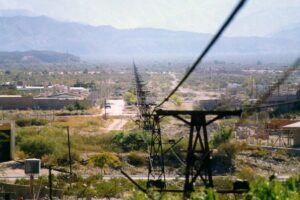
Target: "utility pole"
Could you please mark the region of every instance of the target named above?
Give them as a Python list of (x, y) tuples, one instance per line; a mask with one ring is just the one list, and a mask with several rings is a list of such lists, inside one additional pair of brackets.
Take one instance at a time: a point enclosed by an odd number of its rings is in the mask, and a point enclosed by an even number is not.
[(107, 115), (106, 106), (107, 105), (106, 98), (104, 100), (104, 112), (105, 110), (104, 117), (105, 121), (107, 119)]

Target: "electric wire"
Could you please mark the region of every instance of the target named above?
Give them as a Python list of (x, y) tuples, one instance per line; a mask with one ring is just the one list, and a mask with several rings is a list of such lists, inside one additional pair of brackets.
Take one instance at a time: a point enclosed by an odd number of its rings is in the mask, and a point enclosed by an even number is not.
[[(243, 7), (247, 0), (241, 0), (233, 10), (221, 27), (208, 44), (204, 50), (193, 64), (191, 67), (181, 80), (176, 86), (163, 101), (156, 106), (155, 106), (151, 115), (153, 116), (153, 112), (158, 108), (162, 106), (165, 102), (169, 101), (170, 98), (187, 79), (199, 64), (205, 56), (221, 36), (225, 30), (232, 21), (237, 14), (241, 9)], [(240, 124), (257, 110), (257, 108), (263, 108), (263, 106), (261, 106), (273, 92), (276, 88), (282, 84), (291, 74), (293, 72), (299, 67), (300, 63), (300, 58), (298, 58), (294, 64), (287, 70), (286, 70), (281, 78), (264, 94), (263, 94), (255, 104), (249, 108), (245, 109), (244, 115), (240, 119), (237, 124), (239, 125)], [(175, 150), (171, 149), (173, 154), (174, 154), (178, 161), (182, 164), (184, 164), (184, 163), (178, 156), (174, 151)], [(135, 69), (135, 64), (134, 67)]]
[[(291, 74), (300, 67), (300, 57), (298, 58), (297, 58), (295, 62), (285, 71), (281, 77), (276, 83), (272, 85), (270, 89), (262, 95), (256, 103), (254, 103), (251, 107), (244, 109), (243, 113), (244, 113), (240, 119), (237, 124), (239, 125), (243, 123), (245, 120), (251, 116), (256, 112), (257, 108), (274, 107), (281, 105), (290, 104), (294, 102), (287, 102), (275, 104), (267, 106), (261, 106), (270, 96)], [(299, 101), (295, 101), (296, 104)]]
[(243, 7), (247, 0), (240, 0), (240, 1), (228, 17), (221, 27), (214, 36), (208, 44), (204, 50), (197, 59), (192, 66), (184, 76), (178, 84), (169, 94), (162, 102), (157, 105), (154, 109), (155, 110), (169, 100), (169, 99), (178, 89), (186, 80), (195, 69), (209, 51), (212, 47), (217, 41), (223, 33), (227, 27), (232, 21), (237, 14), (241, 9)]

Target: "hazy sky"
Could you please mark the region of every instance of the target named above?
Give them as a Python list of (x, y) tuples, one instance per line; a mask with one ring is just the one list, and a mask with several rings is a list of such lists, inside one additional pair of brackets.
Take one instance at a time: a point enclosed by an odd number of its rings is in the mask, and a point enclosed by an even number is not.
[[(24, 9), (32, 12), (38, 15), (45, 15), (59, 20), (79, 22), (94, 25), (111, 25), (117, 28), (130, 28), (145, 27), (162, 28), (174, 30), (178, 30), (211, 33), (215, 31), (237, 2), (237, 0), (0, 0), (0, 9)], [(241, 13), (229, 29), (226, 34), (232, 36), (240, 36), (253, 35), (255, 36), (266, 35), (274, 31), (300, 22), (300, 0), (249, 0)]]

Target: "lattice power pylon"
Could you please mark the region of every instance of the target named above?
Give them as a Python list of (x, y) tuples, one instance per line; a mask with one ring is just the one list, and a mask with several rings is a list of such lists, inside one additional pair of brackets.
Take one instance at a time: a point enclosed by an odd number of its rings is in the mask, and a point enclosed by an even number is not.
[(164, 158), (164, 153), (162, 147), (161, 128), (160, 130), (159, 118), (156, 114), (154, 117), (152, 128), (152, 135), (150, 147), (149, 165), (148, 172), (148, 177), (147, 188), (154, 187), (158, 188), (161, 190), (165, 188), (166, 187), (165, 180)]
[[(151, 134), (151, 138), (149, 152), (149, 160), (148, 175), (147, 188), (156, 188), (156, 191), (167, 192), (183, 192), (184, 196), (188, 198), (190, 194), (194, 191), (194, 185), (199, 179), (207, 187), (213, 187), (213, 177), (211, 163), (211, 151), (209, 147), (209, 139), (207, 130), (207, 126), (215, 121), (227, 116), (241, 116), (241, 110), (233, 111), (197, 111), (161, 110), (156, 110), (155, 113), (151, 113), (151, 104), (146, 100), (147, 93), (144, 89), (144, 85), (138, 73), (135, 65), (133, 65), (134, 71), (137, 99), (137, 104), (139, 111), (140, 121), (140, 125), (146, 133)], [(161, 129), (160, 126), (160, 119), (165, 116), (172, 116), (182, 121), (190, 127), (190, 130), (188, 136), (188, 143), (186, 151), (185, 168), (185, 181), (182, 190), (171, 190), (166, 188), (166, 182), (164, 160), (164, 155)], [(127, 177), (139, 188), (146, 193), (147, 190), (141, 187), (124, 172), (121, 172)], [(173, 146), (177, 144), (176, 142)]]
[(147, 96), (148, 92), (144, 89), (144, 85), (136, 68), (135, 64), (133, 64), (134, 73), (136, 90), (137, 100), (137, 106), (139, 110), (140, 123), (140, 127), (142, 128), (145, 133), (151, 134), (151, 139), (150, 143), (149, 154), (148, 175), (147, 188), (154, 187), (161, 189), (165, 188), (165, 181), (164, 160), (160, 128), (159, 123), (159, 118), (151, 116), (151, 107), (153, 104), (147, 100)]
[[(186, 157), (185, 164), (186, 162), (185, 173), (185, 181), (183, 191), (185, 197), (189, 197), (190, 193), (194, 191), (194, 185), (199, 178), (200, 178), (203, 183), (206, 187), (213, 187), (213, 178), (211, 164), (211, 152), (209, 146), (209, 141), (207, 129), (207, 126), (215, 121), (227, 116), (241, 116), (241, 110), (233, 111), (189, 111), (167, 110), (156, 110), (156, 117), (163, 116), (172, 116), (182, 121), (190, 127), (188, 138), (188, 144)], [(208, 120), (207, 117), (208, 116), (215, 117)], [(187, 120), (187, 115), (190, 121)]]

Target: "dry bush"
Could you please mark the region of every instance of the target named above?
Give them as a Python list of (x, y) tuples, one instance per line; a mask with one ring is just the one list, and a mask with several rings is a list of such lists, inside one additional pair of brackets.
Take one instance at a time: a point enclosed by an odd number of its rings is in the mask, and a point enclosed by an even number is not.
[(255, 172), (251, 167), (245, 166), (246, 167), (242, 167), (239, 171), (240, 172), (236, 173), (237, 177), (241, 179), (249, 181), (253, 181), (255, 178), (256, 177)]
[(142, 166), (146, 165), (146, 159), (144, 154), (140, 152), (134, 151), (132, 152), (130, 152), (128, 156), (128, 163), (135, 166)]

